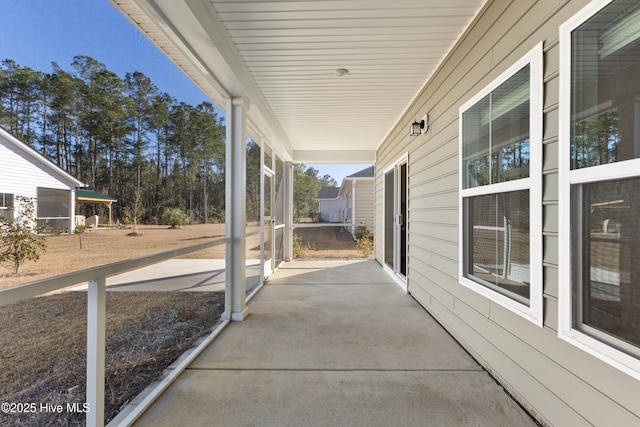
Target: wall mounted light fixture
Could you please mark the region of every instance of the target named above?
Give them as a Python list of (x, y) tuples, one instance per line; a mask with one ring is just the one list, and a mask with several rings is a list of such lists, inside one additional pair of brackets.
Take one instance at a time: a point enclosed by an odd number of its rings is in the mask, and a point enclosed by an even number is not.
[(410, 136), (417, 136), (421, 134), (425, 124), (424, 120), (421, 120), (419, 123), (416, 119), (411, 125), (410, 130)]
[(425, 115), (420, 121), (416, 120), (411, 124), (410, 129), (410, 136), (416, 136), (420, 135), (428, 130), (429, 127), (428, 122), (428, 115)]

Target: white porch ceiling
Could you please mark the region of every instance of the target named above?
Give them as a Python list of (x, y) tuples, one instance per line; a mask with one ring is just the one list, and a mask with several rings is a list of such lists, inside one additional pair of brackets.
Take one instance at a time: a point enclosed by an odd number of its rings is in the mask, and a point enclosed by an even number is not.
[[(254, 138), (264, 137), (284, 159), (303, 162), (374, 162), (376, 149), (390, 131), (482, 7), (484, 0), (137, 0), (110, 0), (223, 109), (227, 97), (242, 97), (249, 100), (250, 135)], [(349, 70), (346, 76), (336, 76), (335, 70), (341, 68)]]

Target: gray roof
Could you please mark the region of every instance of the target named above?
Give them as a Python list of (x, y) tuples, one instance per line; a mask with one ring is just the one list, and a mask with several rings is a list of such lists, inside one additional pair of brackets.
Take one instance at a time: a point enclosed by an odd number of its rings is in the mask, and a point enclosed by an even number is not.
[(375, 170), (375, 166), (371, 166), (367, 168), (366, 168), (351, 175), (347, 176), (347, 178), (353, 178), (370, 177), (374, 177)]
[(323, 187), (320, 191), (317, 196), (317, 199), (334, 199), (338, 197), (339, 195), (339, 190), (341, 190), (337, 187)]

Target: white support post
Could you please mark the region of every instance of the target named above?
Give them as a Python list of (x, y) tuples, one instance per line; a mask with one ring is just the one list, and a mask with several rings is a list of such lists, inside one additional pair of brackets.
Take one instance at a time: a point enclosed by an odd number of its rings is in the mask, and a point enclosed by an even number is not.
[(69, 234), (74, 234), (75, 230), (75, 190), (71, 190), (70, 192), (69, 201)]
[(265, 213), (265, 201), (264, 203), (265, 193), (264, 189), (265, 183), (265, 148), (266, 142), (264, 138), (261, 138), (260, 151), (260, 166), (259, 170), (260, 176), (260, 183), (259, 200), (261, 201), (260, 206), (259, 222), (260, 234), (260, 283), (263, 283), (265, 279), (265, 237), (265, 223), (264, 219)]
[(106, 279), (102, 277), (88, 282), (87, 319), (87, 369), (86, 397), (89, 410), (86, 415), (86, 425), (90, 427), (99, 427), (104, 426), (104, 398), (105, 376), (105, 343), (106, 293), (105, 289)]
[(285, 261), (290, 262), (293, 258), (293, 164), (290, 162), (285, 162), (284, 165), (283, 177), (284, 181), (284, 199), (285, 203), (284, 210), (284, 222), (285, 226), (283, 240), (284, 238), (284, 257)]
[(227, 99), (226, 120), (226, 220), (226, 237), (230, 239), (226, 246), (226, 308), (225, 317), (234, 321), (242, 321), (247, 317), (246, 296), (246, 156), (246, 111), (248, 107), (246, 101), (241, 98)]
[(356, 186), (357, 180), (353, 179), (352, 183), (351, 214), (352, 215), (351, 222), (352, 224), (351, 231), (352, 236), (355, 240), (356, 218)]

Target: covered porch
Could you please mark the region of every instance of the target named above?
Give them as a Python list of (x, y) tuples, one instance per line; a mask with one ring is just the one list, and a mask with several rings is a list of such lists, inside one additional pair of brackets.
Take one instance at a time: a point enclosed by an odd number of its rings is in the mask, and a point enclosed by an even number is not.
[[(424, 309), (391, 280), (374, 260), (309, 260), (286, 263), (272, 276), (250, 304), (250, 313), (244, 322), (233, 322), (201, 353), (146, 411), (140, 412), (136, 402), (110, 424), (161, 425), (293, 425), (297, 426), (356, 425), (473, 425), (518, 426), (535, 425), (528, 415)], [(142, 395), (138, 399), (142, 403), (148, 396)]]
[[(111, 0), (113, 4), (178, 65), (224, 112), (226, 131), (226, 293), (225, 329), (192, 360), (179, 364), (180, 373), (161, 385), (162, 392), (140, 397), (141, 409), (123, 413), (113, 424), (163, 425), (181, 423), (208, 425), (394, 425), (525, 425), (533, 421), (409, 294), (408, 243), (408, 155), (411, 138), (434, 130), (428, 111), (413, 104), (414, 100), (487, 3), (483, 0), (462, 0), (453, 5), (432, 1), (301, 1)], [(337, 163), (375, 164), (375, 261), (293, 261), (293, 166), (298, 163)], [(246, 263), (247, 219), (246, 181), (248, 139), (260, 146), (260, 219), (261, 277), (267, 280), (247, 303)], [(403, 142), (388, 152), (380, 148), (388, 137)], [(380, 169), (391, 157), (399, 159), (396, 172)], [(383, 211), (382, 198), (396, 188), (384, 205), (394, 207), (393, 212)]]

